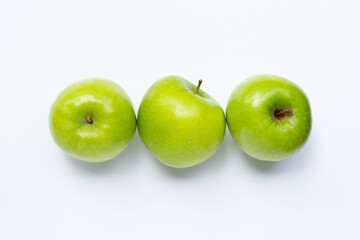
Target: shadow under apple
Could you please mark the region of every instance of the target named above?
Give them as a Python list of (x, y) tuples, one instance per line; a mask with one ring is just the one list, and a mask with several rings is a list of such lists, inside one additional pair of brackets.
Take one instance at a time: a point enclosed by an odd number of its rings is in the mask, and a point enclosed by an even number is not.
[(153, 161), (159, 168), (163, 172), (170, 177), (179, 178), (189, 178), (201, 176), (205, 174), (216, 174), (221, 172), (221, 170), (225, 165), (228, 160), (228, 154), (230, 150), (228, 142), (232, 140), (230, 134), (226, 132), (224, 139), (221, 145), (216, 153), (207, 160), (200, 164), (191, 167), (185, 168), (175, 168), (167, 166), (162, 163), (152, 155)]
[(261, 172), (268, 173), (280, 172), (285, 171), (300, 171), (305, 168), (309, 165), (312, 159), (314, 159), (314, 140), (315, 136), (314, 131), (310, 136), (307, 142), (303, 148), (290, 158), (280, 161), (262, 161), (254, 158), (248, 155), (239, 148), (238, 149), (239, 154), (251, 168)]
[(96, 163), (81, 161), (73, 158), (69, 156), (64, 153), (64, 154), (72, 165), (83, 171), (89, 172), (93, 174), (106, 174), (111, 172), (115, 172), (119, 173), (122, 171), (129, 171), (129, 169), (134, 168), (138, 164), (140, 159), (139, 156), (139, 148), (143, 147), (140, 139), (136, 131), (133, 138), (125, 150), (119, 155), (113, 159), (105, 162)]

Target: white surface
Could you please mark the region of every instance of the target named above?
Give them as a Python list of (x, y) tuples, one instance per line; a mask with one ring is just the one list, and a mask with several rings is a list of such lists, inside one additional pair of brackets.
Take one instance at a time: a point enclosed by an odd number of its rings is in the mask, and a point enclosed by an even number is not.
[[(0, 1), (0, 127), (0, 239), (256, 239), (327, 239), (360, 239), (359, 227), (360, 201), (359, 113), (360, 15), (360, 2), (356, 0), (290, 1), (286, 0), (266, 1), (196, 1), (192, 0), (172, 1), (45, 1), (34, 0), (30, 1)], [(62, 89), (76, 80), (97, 76), (112, 79), (122, 86), (132, 99), (136, 111), (145, 92), (155, 80), (170, 74), (180, 75), (196, 83), (200, 77), (204, 80), (202, 88), (219, 101), (225, 110), (231, 92), (238, 83), (248, 76), (259, 73), (269, 73), (284, 76), (302, 87), (309, 97), (313, 112), (313, 131), (304, 149), (293, 158), (277, 163), (263, 163), (249, 158), (238, 149), (228, 132), (219, 151), (205, 163), (189, 169), (177, 170), (162, 166), (144, 147), (137, 134), (124, 153), (112, 161), (101, 164), (84, 163), (67, 157), (53, 142), (48, 129), (48, 114), (51, 103)]]

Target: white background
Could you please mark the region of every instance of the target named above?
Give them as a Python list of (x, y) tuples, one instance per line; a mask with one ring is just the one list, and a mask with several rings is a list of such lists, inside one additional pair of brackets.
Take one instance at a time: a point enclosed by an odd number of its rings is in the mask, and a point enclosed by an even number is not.
[[(187, 0), (177, 1), (76, 1), (72, 0), (54, 1), (2, 1), (0, 6), (0, 239), (247, 239), (308, 239), (359, 239), (360, 187), (359, 126), (360, 2), (356, 0), (322, 0), (292, 1), (288, 0), (206, 1)], [(280, 163), (265, 163), (247, 157), (236, 145), (228, 132), (219, 151), (205, 163), (188, 169), (173, 169), (160, 164), (144, 146), (136, 133), (128, 148), (114, 160), (99, 164), (84, 163), (67, 157), (54, 143), (48, 129), (48, 115), (50, 106), (59, 92), (74, 81), (90, 77), (103, 77), (113, 80), (123, 87), (132, 99), (136, 112), (144, 94), (154, 81), (171, 74), (182, 76), (195, 83), (200, 77), (204, 80), (202, 88), (220, 102), (224, 110), (231, 92), (245, 77), (260, 73), (282, 75), (300, 85), (310, 98), (313, 114), (313, 129), (307, 144), (296, 156)]]

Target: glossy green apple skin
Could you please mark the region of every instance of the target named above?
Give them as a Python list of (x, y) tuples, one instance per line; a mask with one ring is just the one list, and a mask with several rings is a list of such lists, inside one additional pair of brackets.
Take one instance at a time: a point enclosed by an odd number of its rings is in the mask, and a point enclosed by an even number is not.
[(220, 105), (210, 96), (201, 90), (196, 94), (196, 86), (183, 78), (175, 76), (169, 76), (158, 81), (152, 85), (145, 95), (141, 103), (138, 113), (138, 131), (141, 139), (145, 145), (160, 161), (166, 165), (177, 168), (182, 168), (194, 166), (204, 161), (213, 155), (217, 150), (221, 144), (225, 133), (226, 123), (224, 113)]
[[(239, 85), (233, 92), (230, 97), (226, 111), (227, 122), (230, 132), (240, 148), (249, 155), (259, 160), (276, 161), (282, 160), (291, 156), (299, 150), (307, 140), (311, 130), (311, 125), (312, 121), (310, 105), (308, 99), (303, 91), (293, 83), (286, 79), (281, 77), (270, 75), (258, 75), (249, 78)], [(288, 109), (293, 110), (293, 115), (283, 120), (278, 120), (273, 117), (272, 109)]]
[[(136, 117), (129, 97), (121, 87), (112, 81), (97, 78), (95, 79), (89, 79), (77, 82), (69, 86), (60, 93), (51, 107), (49, 118), (49, 125), (51, 133), (57, 145), (65, 151), (70, 156), (77, 159), (90, 162), (101, 162), (109, 160), (115, 157), (125, 149), (134, 135), (136, 128)], [(90, 125), (85, 118), (89, 115), (94, 122)]]

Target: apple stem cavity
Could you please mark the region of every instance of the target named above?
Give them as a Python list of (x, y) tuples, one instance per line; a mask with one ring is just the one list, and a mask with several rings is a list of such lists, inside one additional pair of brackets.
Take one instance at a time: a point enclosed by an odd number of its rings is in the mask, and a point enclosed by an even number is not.
[(198, 82), (198, 84), (196, 90), (196, 94), (198, 94), (200, 89), (201, 83), (202, 85), (202, 81), (201, 78)]
[(89, 116), (87, 116), (86, 119), (87, 123), (92, 124), (93, 122), (92, 118)]
[(273, 118), (276, 120), (280, 121), (284, 120), (293, 115), (293, 110), (288, 108), (286, 109), (274, 109), (272, 112)]

